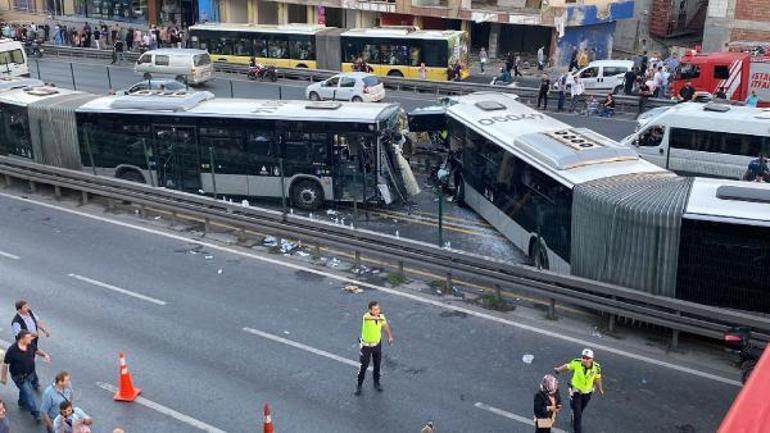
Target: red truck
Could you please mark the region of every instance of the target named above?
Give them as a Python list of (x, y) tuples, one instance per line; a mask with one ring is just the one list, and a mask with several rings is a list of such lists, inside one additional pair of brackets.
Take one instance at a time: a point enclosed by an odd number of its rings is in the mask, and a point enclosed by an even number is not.
[(677, 69), (672, 86), (672, 94), (676, 95), (686, 82), (690, 81), (696, 91), (706, 91), (714, 95), (722, 86), (728, 99), (736, 101), (744, 101), (754, 90), (760, 100), (759, 106), (770, 107), (770, 55), (752, 55), (748, 53), (735, 52), (703, 54), (697, 53), (684, 55), (680, 60), (680, 65)]

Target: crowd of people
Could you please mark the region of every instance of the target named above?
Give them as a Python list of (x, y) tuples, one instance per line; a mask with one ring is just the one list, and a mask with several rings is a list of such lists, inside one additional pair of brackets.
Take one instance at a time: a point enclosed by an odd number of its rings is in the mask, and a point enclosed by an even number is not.
[[(36, 359), (40, 358), (47, 363), (52, 363), (51, 356), (40, 348), (40, 336), (50, 337), (50, 330), (31, 309), (28, 301), (20, 300), (15, 303), (16, 313), (11, 323), (11, 329), (15, 342), (7, 348), (0, 371), (0, 383), (7, 385), (9, 377), (18, 389), (18, 405), (22, 411), (28, 412), (37, 423), (44, 425), (48, 433), (90, 433), (94, 420), (82, 409), (75, 405), (73, 386), (70, 373), (61, 370), (49, 385), (43, 388), (36, 371)], [(0, 399), (0, 433), (7, 433), (14, 431), (4, 401)], [(115, 428), (112, 433), (125, 433), (121, 428)], [(36, 395), (42, 391), (42, 397), (39, 404)]]
[(19, 24), (5, 22), (1, 24), (3, 37), (23, 42), (32, 41), (39, 41), (61, 46), (102, 49), (109, 49), (120, 52), (127, 51), (135, 51), (139, 52), (164, 47), (187, 47), (188, 43), (187, 33), (181, 28), (174, 26), (152, 26), (147, 30), (116, 24), (108, 25), (102, 22), (98, 24), (85, 23), (81, 26), (72, 26), (55, 22)]

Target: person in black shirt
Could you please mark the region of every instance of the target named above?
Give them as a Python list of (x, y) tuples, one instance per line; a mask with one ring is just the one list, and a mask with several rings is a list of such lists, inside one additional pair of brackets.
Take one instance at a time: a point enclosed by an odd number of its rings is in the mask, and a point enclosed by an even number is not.
[(691, 101), (696, 91), (689, 80), (682, 88), (679, 92), (679, 102), (686, 102)]
[(536, 433), (550, 433), (554, 421), (562, 405), (558, 388), (558, 380), (552, 375), (549, 374), (544, 376), (538, 392), (534, 395), (534, 410)]
[(635, 66), (634, 68), (626, 72), (624, 76), (624, 95), (632, 95), (633, 91), (634, 84), (638, 75), (638, 70)]
[(19, 390), (19, 405), (24, 409), (28, 410), (38, 423), (41, 422), (41, 417), (34, 394), (33, 381), (36, 377), (35, 366), (35, 356), (42, 356), (45, 362), (50, 362), (50, 356), (46, 353), (39, 349), (35, 349), (32, 344), (33, 336), (29, 331), (23, 330), (18, 334), (16, 343), (10, 346), (5, 354), (4, 362), (0, 371), (0, 381), (3, 385), (7, 384), (9, 370), (13, 381)]
[(643, 112), (648, 99), (652, 94), (652, 92), (648, 85), (645, 83), (643, 79), (639, 78), (637, 79), (639, 91), (639, 97), (638, 114), (641, 114)]
[(537, 108), (539, 109), (542, 101), (544, 104), (543, 110), (547, 110), (548, 97), (548, 93), (550, 89), (550, 80), (547, 74), (543, 74), (543, 77), (540, 84), (537, 103)]
[(722, 85), (714, 95), (714, 98), (717, 99), (727, 99), (726, 92), (725, 94), (725, 89)]

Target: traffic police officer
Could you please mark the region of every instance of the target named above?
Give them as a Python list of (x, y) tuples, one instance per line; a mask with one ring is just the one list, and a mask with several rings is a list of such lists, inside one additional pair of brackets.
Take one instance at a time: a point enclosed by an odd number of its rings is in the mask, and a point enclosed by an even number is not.
[(582, 414), (590, 400), (595, 385), (603, 398), (604, 392), (602, 381), (601, 368), (598, 362), (594, 362), (594, 352), (590, 349), (586, 348), (582, 352), (581, 358), (576, 358), (565, 364), (553, 369), (556, 374), (569, 370), (572, 372), (572, 376), (569, 387), (570, 397), (570, 405), (572, 409), (573, 419), (574, 433), (582, 433)]
[(373, 376), (374, 386), (377, 391), (383, 391), (380, 382), (380, 369), (382, 353), (381, 348), (381, 335), (383, 330), (386, 332), (388, 344), (392, 344), (394, 340), (391, 330), (385, 317), (381, 312), (379, 304), (375, 301), (371, 301), (368, 305), (368, 311), (363, 315), (360, 342), (360, 368), (358, 374), (355, 395), (360, 395), (366, 371), (369, 365), (370, 359), (373, 361)]

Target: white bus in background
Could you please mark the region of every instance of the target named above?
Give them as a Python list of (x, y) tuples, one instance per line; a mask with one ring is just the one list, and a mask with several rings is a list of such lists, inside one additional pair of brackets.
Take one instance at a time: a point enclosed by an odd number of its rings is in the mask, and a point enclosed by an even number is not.
[(28, 76), (30, 75), (27, 56), (23, 44), (20, 42), (4, 38), (0, 40), (0, 76), (7, 77)]
[(762, 153), (766, 155), (770, 154), (770, 110), (716, 103), (687, 103), (674, 106), (648, 121), (636, 132), (622, 141), (626, 145), (635, 146), (641, 157), (659, 166), (680, 174), (735, 179), (741, 179), (747, 170), (749, 162)]

